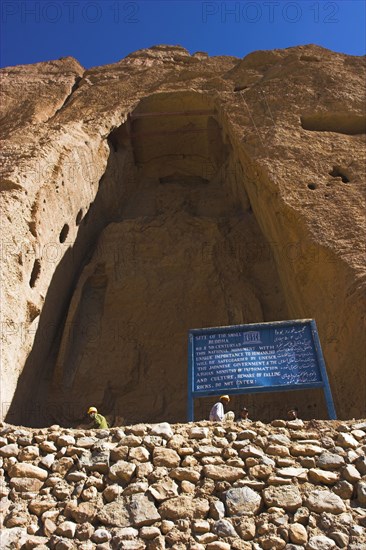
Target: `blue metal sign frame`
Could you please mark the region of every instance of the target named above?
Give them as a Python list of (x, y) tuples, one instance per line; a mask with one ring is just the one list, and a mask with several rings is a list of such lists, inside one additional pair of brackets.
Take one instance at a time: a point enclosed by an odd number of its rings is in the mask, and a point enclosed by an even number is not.
[(324, 391), (329, 418), (336, 419), (336, 414), (315, 320), (305, 319), (298, 320), (196, 329), (189, 330), (188, 407), (188, 421), (194, 421), (194, 399), (223, 393), (231, 395), (239, 394), (287, 391), (320, 388)]

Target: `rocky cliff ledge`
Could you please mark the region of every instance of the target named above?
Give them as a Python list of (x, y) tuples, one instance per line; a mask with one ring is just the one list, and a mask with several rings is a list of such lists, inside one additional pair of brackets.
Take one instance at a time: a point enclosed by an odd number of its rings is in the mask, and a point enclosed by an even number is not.
[(107, 430), (73, 430), (52, 426), (46, 429), (30, 429), (4, 425), (0, 428), (1, 494), (1, 511), (2, 517), (1, 550), (21, 548), (43, 550), (94, 549), (158, 550), (166, 548), (200, 550), (334, 550), (339, 549), (360, 550), (366, 546), (366, 422), (312, 421), (308, 422), (275, 420), (269, 426), (260, 422), (221, 424), (205, 422), (172, 425), (168, 423), (135, 425)]
[[(72, 58), (1, 70), (2, 170), (1, 174), (2, 246), (2, 367), (1, 412), (11, 424), (77, 426), (87, 405), (93, 403), (107, 414), (124, 417), (124, 423), (184, 421), (187, 390), (187, 331), (192, 328), (295, 319), (316, 319), (339, 418), (364, 417), (366, 404), (364, 317), (365, 266), (364, 259), (365, 127), (365, 58), (335, 53), (314, 45), (279, 50), (254, 52), (241, 59), (188, 52), (177, 46), (158, 46), (135, 52), (115, 64), (85, 70)], [(256, 418), (267, 421), (284, 414), (289, 407), (288, 394), (250, 395), (246, 403)], [(326, 418), (326, 409), (318, 392), (299, 392), (296, 399), (304, 418)], [(197, 403), (197, 418), (205, 418), (208, 403)]]

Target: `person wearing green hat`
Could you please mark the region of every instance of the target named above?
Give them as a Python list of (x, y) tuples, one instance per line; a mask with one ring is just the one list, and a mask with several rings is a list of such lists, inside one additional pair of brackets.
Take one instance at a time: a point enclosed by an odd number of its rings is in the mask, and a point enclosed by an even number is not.
[(110, 428), (109, 427), (105, 417), (98, 413), (97, 408), (93, 406), (90, 406), (87, 412), (92, 419), (94, 420), (95, 428), (106, 429)]

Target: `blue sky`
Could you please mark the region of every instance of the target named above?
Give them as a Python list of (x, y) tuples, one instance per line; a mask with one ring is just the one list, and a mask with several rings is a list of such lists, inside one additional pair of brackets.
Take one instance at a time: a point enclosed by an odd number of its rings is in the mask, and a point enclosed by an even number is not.
[(340, 0), (333, 2), (322, 0), (288, 1), (284, 0), (240, 1), (153, 0), (1, 0), (1, 67), (56, 59), (65, 56), (74, 56), (85, 68), (116, 62), (131, 52), (157, 44), (180, 44), (192, 52), (205, 51), (212, 55), (231, 55), (242, 57), (253, 50), (283, 48), (302, 44), (315, 43), (335, 51), (356, 55), (365, 55), (365, 26), (366, 20), (364, 0)]

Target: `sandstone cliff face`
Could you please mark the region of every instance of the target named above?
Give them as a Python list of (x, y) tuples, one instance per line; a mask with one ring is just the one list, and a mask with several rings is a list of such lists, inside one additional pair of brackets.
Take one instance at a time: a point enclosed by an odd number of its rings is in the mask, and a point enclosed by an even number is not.
[[(189, 328), (297, 318), (316, 318), (338, 414), (343, 417), (363, 415), (366, 397), (363, 333), (364, 227), (365, 96), (364, 92), (365, 60), (310, 46), (252, 53), (243, 59), (191, 54), (179, 47), (160, 46), (133, 53), (118, 63), (85, 71), (73, 58), (2, 70), (3, 165), (1, 183), (3, 222), (2, 257), (2, 411), (13, 422), (34, 425), (77, 422), (90, 402), (127, 421), (182, 421), (185, 417), (187, 365), (187, 332)], [(284, 394), (245, 398), (257, 417), (265, 419), (282, 414), (295, 397)], [(326, 415), (321, 396), (316, 391), (295, 395), (305, 418)], [(197, 402), (196, 415), (205, 418), (208, 402)]]

